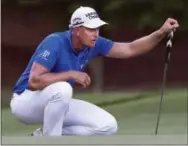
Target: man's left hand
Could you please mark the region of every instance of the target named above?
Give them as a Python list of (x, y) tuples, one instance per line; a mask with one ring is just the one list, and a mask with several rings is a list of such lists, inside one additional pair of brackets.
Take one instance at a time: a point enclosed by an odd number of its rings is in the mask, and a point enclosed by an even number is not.
[(178, 21), (172, 18), (168, 18), (160, 29), (161, 33), (165, 35), (167, 35), (169, 32), (174, 31), (179, 27)]

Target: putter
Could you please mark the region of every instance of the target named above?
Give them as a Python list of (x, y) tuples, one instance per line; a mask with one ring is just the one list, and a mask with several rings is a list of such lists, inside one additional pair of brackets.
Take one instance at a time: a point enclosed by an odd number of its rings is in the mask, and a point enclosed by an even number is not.
[(157, 136), (159, 124), (161, 112), (162, 107), (163, 95), (165, 87), (166, 80), (166, 76), (168, 67), (168, 63), (170, 59), (171, 53), (172, 44), (172, 40), (174, 35), (174, 31), (171, 31), (168, 36), (167, 38), (166, 49), (165, 61), (165, 65), (163, 75), (162, 88), (161, 92), (161, 96), (159, 105), (159, 109), (157, 118), (157, 122), (155, 132), (155, 133)]

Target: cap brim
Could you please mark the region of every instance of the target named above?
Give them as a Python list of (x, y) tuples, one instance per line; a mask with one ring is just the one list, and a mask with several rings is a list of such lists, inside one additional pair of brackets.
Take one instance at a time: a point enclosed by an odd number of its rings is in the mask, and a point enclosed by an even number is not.
[(88, 22), (90, 23), (86, 23), (81, 26), (83, 26), (87, 28), (92, 28), (90, 29), (98, 28), (104, 25), (108, 25), (108, 23), (100, 19), (93, 19), (95, 20)]

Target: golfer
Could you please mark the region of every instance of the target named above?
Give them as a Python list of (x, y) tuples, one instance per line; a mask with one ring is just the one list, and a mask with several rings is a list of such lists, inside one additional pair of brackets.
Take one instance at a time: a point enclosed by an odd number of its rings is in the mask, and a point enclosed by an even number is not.
[(92, 59), (98, 56), (100, 56), (125, 59), (141, 55), (150, 51), (170, 32), (179, 27), (178, 22), (172, 18), (168, 18), (165, 22), (159, 29), (148, 35), (131, 42), (116, 42), (99, 36), (99, 28), (107, 23), (100, 19), (97, 13), (93, 8), (81, 6), (75, 10), (71, 17), (69, 28), (69, 30), (63, 32), (53, 33), (44, 38), (37, 48), (30, 60), (25, 70), (18, 80), (13, 89), (13, 97), (10, 104), (12, 113), (18, 118), (18, 120), (26, 124), (40, 124), (43, 126), (35, 130), (31, 135), (38, 136), (50, 136), (73, 135), (111, 135), (117, 132), (118, 127), (116, 119), (110, 113), (91, 103), (73, 98), (73, 93), (74, 85), (77, 84), (86, 88), (90, 85), (91, 79), (89, 75), (83, 71), (85, 68)]

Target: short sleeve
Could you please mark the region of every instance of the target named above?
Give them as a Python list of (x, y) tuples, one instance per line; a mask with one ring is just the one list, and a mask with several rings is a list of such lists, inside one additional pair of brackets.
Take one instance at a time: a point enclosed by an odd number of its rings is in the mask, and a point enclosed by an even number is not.
[(39, 47), (38, 45), (36, 53), (35, 55), (34, 62), (36, 62), (46, 67), (49, 71), (55, 66), (57, 59), (58, 51), (60, 47), (60, 40), (58, 35), (53, 34), (48, 36), (39, 44)]
[(114, 42), (113, 41), (100, 36), (99, 36), (97, 41), (96, 44), (95, 49), (94, 47), (95, 51), (95, 56), (106, 56), (113, 46)]

